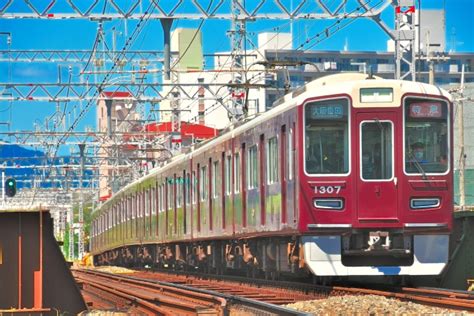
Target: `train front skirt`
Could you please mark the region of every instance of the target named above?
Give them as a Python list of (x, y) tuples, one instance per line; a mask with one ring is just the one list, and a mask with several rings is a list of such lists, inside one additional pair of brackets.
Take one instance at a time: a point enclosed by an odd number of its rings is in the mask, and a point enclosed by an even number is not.
[(449, 235), (413, 235), (413, 259), (411, 265), (377, 265), (377, 258), (373, 257), (374, 266), (347, 266), (343, 264), (341, 242), (341, 236), (306, 236), (302, 238), (304, 249), (304, 253), (306, 264), (313, 274), (320, 276), (380, 275), (439, 275), (447, 264), (449, 253)]

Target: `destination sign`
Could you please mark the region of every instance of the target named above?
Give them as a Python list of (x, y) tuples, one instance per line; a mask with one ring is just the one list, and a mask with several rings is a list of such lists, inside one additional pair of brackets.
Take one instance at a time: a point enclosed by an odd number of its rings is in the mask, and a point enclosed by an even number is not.
[(319, 105), (312, 105), (310, 109), (310, 114), (311, 118), (316, 119), (339, 119), (343, 117), (344, 113), (344, 108), (342, 104), (327, 104), (321, 105), (323, 104)]
[(442, 104), (439, 102), (420, 102), (418, 103), (414, 103), (410, 104), (409, 111), (409, 113), (410, 117), (415, 118), (441, 118), (442, 116)]

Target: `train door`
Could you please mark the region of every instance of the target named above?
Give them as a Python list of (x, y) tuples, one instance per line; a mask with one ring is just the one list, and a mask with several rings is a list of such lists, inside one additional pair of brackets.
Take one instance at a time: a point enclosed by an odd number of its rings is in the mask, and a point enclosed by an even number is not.
[(266, 155), (265, 150), (265, 139), (264, 134), (260, 134), (260, 144), (259, 142), (260, 149), (260, 158), (259, 156), (260, 164), (259, 162), (260, 169), (260, 173), (259, 171), (260, 177), (259, 181), (260, 185), (260, 225), (264, 226), (266, 223), (266, 178), (265, 171), (266, 165), (265, 167), (266, 158), (265, 160)]
[(397, 177), (395, 165), (396, 150), (397, 150), (395, 135), (396, 117), (395, 113), (357, 113), (357, 119), (358, 133), (359, 133), (356, 159), (357, 163), (357, 189), (358, 219), (361, 221), (373, 221), (394, 222), (398, 221), (397, 206)]
[(287, 223), (287, 174), (286, 170), (287, 168), (286, 164), (287, 160), (287, 142), (286, 125), (283, 125), (281, 128), (280, 152), (280, 168), (281, 190), (281, 223)]
[[(246, 145), (244, 142), (241, 147), (241, 182), (242, 180), (241, 186), (242, 198), (241, 196), (242, 205), (242, 209), (241, 207), (242, 213), (242, 219), (241, 217), (242, 223), (242, 227), (246, 227), (247, 225), (247, 173), (246, 175), (247, 169), (247, 164), (246, 160), (247, 158), (246, 149)], [(237, 219), (234, 219), (234, 223), (235, 221)]]

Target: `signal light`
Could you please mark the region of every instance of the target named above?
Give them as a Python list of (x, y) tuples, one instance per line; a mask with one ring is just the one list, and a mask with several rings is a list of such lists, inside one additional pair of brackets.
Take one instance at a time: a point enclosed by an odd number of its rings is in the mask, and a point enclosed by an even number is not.
[(12, 178), (8, 178), (5, 182), (5, 192), (6, 196), (11, 197), (15, 196), (16, 192), (16, 180)]

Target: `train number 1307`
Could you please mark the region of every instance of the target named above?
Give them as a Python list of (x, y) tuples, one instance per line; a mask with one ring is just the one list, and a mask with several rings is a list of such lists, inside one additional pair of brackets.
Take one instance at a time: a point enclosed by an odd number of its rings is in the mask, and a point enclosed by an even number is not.
[(338, 185), (336, 186), (315, 186), (314, 189), (314, 193), (319, 194), (331, 194), (336, 193), (337, 195), (340, 191), (342, 187), (343, 186)]

